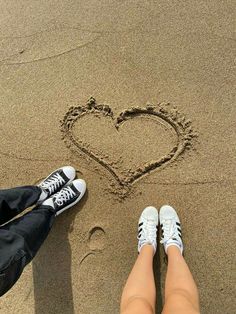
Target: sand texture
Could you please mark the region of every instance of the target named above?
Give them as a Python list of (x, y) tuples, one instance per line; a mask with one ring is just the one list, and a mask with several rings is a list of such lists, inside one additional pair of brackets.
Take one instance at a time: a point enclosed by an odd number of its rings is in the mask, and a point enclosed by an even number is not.
[[(142, 209), (148, 205), (160, 206), (169, 203), (177, 209), (182, 222), (186, 259), (198, 284), (203, 314), (235, 314), (235, 239), (236, 167), (235, 44), (235, 1), (138, 1), (52, 1), (0, 1), (0, 153), (0, 188), (37, 183), (55, 168), (69, 163), (76, 168), (78, 177), (86, 179), (88, 190), (81, 203), (58, 217), (48, 238), (32, 263), (28, 265), (19, 281), (0, 301), (0, 313), (7, 314), (92, 314), (119, 313), (119, 304), (122, 288), (137, 255), (137, 222)], [(157, 313), (161, 313), (166, 265), (163, 249), (159, 246), (154, 265), (157, 290)]]

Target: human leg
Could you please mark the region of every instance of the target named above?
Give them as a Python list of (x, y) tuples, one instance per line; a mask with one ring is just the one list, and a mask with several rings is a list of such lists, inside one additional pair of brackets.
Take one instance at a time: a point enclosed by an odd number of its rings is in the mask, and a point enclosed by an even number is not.
[(15, 283), (20, 276), (25, 266), (32, 260), (47, 237), (50, 231), (56, 216), (66, 209), (76, 204), (81, 199), (84, 194), (87, 186), (83, 180), (78, 179), (73, 182), (45, 201), (26, 214), (0, 227), (0, 296), (7, 292)]
[(133, 268), (129, 276), (123, 291), (121, 303), (121, 313), (124, 314), (132, 314), (132, 313), (136, 314), (140, 313), (145, 314), (154, 313), (154, 309), (156, 296), (155, 285), (153, 271), (153, 260), (154, 250), (152, 245), (144, 245), (142, 248)]
[(199, 308), (199, 302), (198, 291), (195, 283), (191, 273), (179, 249), (175, 246), (169, 246), (167, 250), (168, 260), (168, 266), (165, 287), (165, 304), (164, 308), (163, 313), (170, 314), (179, 314), (177, 313), (186, 314), (194, 314), (200, 313)]
[(21, 187), (16, 187), (16, 188), (0, 190), (0, 225), (1, 225), (12, 219), (12, 218), (16, 216), (28, 207), (29, 207), (36, 203), (40, 196), (41, 192), (42, 192), (40, 188), (36, 186), (23, 186)]
[(64, 166), (64, 167), (57, 169), (46, 178), (37, 186), (26, 186), (9, 189), (0, 190), (0, 225), (4, 224), (19, 214), (24, 210), (29, 207), (35, 204), (39, 201), (44, 201), (44, 200), (60, 190), (64, 185), (71, 183), (74, 178), (76, 173), (74, 168), (70, 166)]
[(153, 207), (147, 207), (142, 214), (139, 221), (139, 236), (138, 234), (139, 243), (138, 247), (139, 255), (125, 285), (122, 295), (121, 302), (121, 314), (153, 314), (155, 311), (155, 306), (156, 294), (153, 270), (153, 259), (156, 249), (156, 236), (158, 221), (158, 215), (157, 210)]
[(183, 247), (181, 236), (181, 228), (179, 219), (174, 209), (169, 206), (163, 206), (160, 211), (160, 222), (162, 230), (162, 242), (168, 257), (168, 264), (165, 288), (165, 303), (163, 311), (163, 314), (195, 314), (200, 313), (198, 291), (191, 273), (182, 255)]
[(52, 226), (55, 219), (55, 214), (53, 209), (48, 206), (40, 206), (22, 216), (0, 227), (0, 297), (4, 294), (13, 286), (20, 276), (24, 268), (33, 258), (46, 238)]

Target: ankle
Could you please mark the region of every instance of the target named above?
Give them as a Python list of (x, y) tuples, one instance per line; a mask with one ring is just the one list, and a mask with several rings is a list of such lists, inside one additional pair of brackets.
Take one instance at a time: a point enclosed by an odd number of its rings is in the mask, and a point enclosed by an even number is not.
[(154, 256), (156, 252), (156, 250), (152, 244), (146, 243), (145, 244), (141, 246), (140, 251), (140, 255), (141, 253), (144, 254), (152, 254), (152, 256)]
[(182, 257), (182, 251), (180, 246), (174, 244), (170, 244), (170, 245), (166, 247), (166, 253), (168, 256), (173, 254), (177, 255), (181, 255)]

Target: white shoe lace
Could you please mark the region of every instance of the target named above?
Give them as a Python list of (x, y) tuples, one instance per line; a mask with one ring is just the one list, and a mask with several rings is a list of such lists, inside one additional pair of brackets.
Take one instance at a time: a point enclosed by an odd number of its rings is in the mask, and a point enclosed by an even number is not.
[(55, 203), (59, 206), (61, 206), (66, 202), (68, 201), (75, 196), (76, 196), (76, 193), (71, 189), (72, 188), (68, 186), (68, 187), (63, 188), (62, 190), (55, 194), (53, 198)]
[(144, 221), (142, 226), (141, 227), (142, 229), (140, 238), (138, 235), (138, 240), (142, 243), (150, 242), (150, 244), (155, 243), (156, 241), (156, 235), (157, 231), (155, 221), (151, 219), (146, 219), (148, 220)]
[(176, 222), (174, 220), (170, 219), (165, 219), (167, 220), (163, 220), (162, 225), (163, 225), (162, 229), (163, 229), (164, 236), (161, 240), (160, 243), (162, 244), (166, 244), (169, 240), (175, 238), (178, 242), (179, 237)]
[(41, 188), (44, 189), (48, 190), (50, 194), (52, 194), (59, 188), (63, 185), (65, 184), (65, 180), (61, 177), (59, 173), (56, 173), (46, 180), (40, 184)]

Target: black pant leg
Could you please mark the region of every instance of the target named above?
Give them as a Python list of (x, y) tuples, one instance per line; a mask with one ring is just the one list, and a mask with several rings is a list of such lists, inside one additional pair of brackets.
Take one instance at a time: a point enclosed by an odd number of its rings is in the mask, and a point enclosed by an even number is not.
[(35, 186), (25, 186), (21, 187), (18, 187), (10, 189), (0, 190), (0, 225), (1, 225), (12, 219), (14, 217), (20, 213), (25, 209), (31, 206), (37, 202), (41, 193), (41, 189), (39, 187)]
[(26, 214), (0, 227), (0, 297), (5, 293), (13, 286), (20, 276), (24, 268), (33, 258), (46, 238), (52, 226), (55, 219), (55, 214), (52, 208), (48, 206), (39, 206)]

